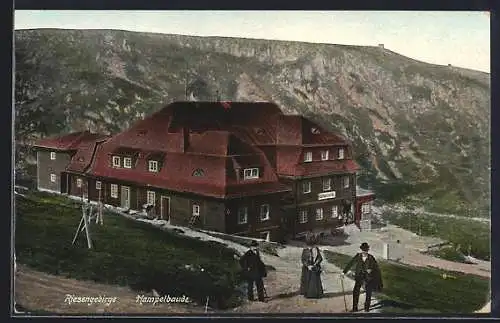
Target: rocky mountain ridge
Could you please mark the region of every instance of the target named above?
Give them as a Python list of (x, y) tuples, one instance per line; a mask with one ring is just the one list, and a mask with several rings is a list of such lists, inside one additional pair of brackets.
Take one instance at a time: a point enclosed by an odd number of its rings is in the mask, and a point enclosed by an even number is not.
[[(349, 137), (354, 143), (357, 161), (366, 169), (360, 177), (360, 184), (373, 188), (383, 200), (405, 200), (427, 205), (435, 210), (465, 212), (489, 211), (490, 138), (490, 74), (449, 66), (439, 66), (417, 61), (380, 47), (339, 45), (216, 37), (203, 37), (142, 33), (113, 30), (79, 30), (38, 29), (15, 31), (16, 79), (16, 141), (23, 143), (37, 137), (84, 129), (109, 133), (118, 132), (144, 116), (175, 100), (193, 99), (197, 100), (274, 101), (287, 113), (303, 114)], [(19, 170), (23, 169), (26, 158), (19, 149)]]

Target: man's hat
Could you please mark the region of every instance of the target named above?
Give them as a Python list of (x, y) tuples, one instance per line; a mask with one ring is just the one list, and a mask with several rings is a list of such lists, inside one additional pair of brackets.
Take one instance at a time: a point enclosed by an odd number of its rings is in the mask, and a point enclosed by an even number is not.
[(361, 250), (364, 251), (368, 251), (370, 247), (369, 247), (368, 243), (364, 242), (363, 242), (360, 247)]
[(258, 243), (256, 240), (253, 240), (250, 245), (252, 247), (258, 247), (259, 244)]

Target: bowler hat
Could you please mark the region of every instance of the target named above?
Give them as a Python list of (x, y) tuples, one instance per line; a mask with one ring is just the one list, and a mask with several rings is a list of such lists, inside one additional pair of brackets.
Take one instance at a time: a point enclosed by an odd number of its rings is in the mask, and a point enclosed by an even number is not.
[(254, 240), (253, 240), (250, 245), (252, 247), (258, 247), (258, 242)]
[(360, 247), (361, 250), (364, 251), (368, 251), (370, 247), (369, 247), (368, 243), (364, 242), (363, 242)]

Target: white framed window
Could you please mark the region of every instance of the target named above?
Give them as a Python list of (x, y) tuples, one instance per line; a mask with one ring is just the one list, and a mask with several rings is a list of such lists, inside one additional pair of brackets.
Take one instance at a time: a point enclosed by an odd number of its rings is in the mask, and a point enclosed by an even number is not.
[(330, 191), (331, 189), (331, 178), (324, 178), (322, 182), (323, 186), (323, 191)]
[(101, 190), (102, 183), (100, 182), (102, 181), (96, 181), (96, 188), (97, 190)]
[(316, 211), (316, 220), (319, 221), (323, 220), (323, 208), (317, 208)]
[(361, 207), (361, 211), (363, 214), (367, 214), (371, 212), (371, 204), (369, 203), (363, 203)]
[(343, 180), (343, 184), (344, 188), (349, 188), (350, 184), (350, 181), (349, 176), (344, 176)]
[(158, 172), (158, 162), (153, 160), (150, 160), (148, 163), (148, 170), (151, 172)]
[(112, 163), (113, 167), (120, 167), (121, 165), (121, 158), (118, 156), (113, 156), (112, 159)]
[(50, 174), (50, 181), (54, 183), (55, 183), (57, 179), (57, 175), (55, 174)]
[(200, 208), (199, 204), (193, 204), (192, 209), (192, 215), (199, 216), (200, 214)]
[(312, 153), (311, 151), (307, 151), (306, 153), (305, 151), (304, 158), (304, 162), (312, 162)]
[(314, 127), (312, 128), (311, 129), (311, 133), (314, 134), (320, 134), (320, 130), (318, 128)]
[(154, 206), (156, 201), (156, 195), (154, 191), (147, 191), (147, 204), (152, 205)]
[(247, 168), (249, 169), (244, 169), (244, 179), (254, 179), (259, 178), (259, 169), (257, 168)]
[(118, 198), (118, 185), (116, 184), (111, 184), (110, 189), (110, 194), (112, 198)]
[(335, 218), (339, 216), (339, 209), (337, 205), (333, 205), (335, 206), (332, 206), (332, 218)]
[(265, 221), (270, 219), (270, 208), (269, 204), (262, 204), (260, 208), (260, 219), (261, 221)]
[(132, 168), (132, 158), (128, 157), (124, 157), (123, 160), (124, 168)]
[(310, 193), (311, 191), (311, 183), (310, 181), (306, 181), (302, 183), (302, 190), (304, 194)]
[(325, 150), (321, 151), (321, 160), (324, 161), (329, 159), (329, 150)]
[(306, 210), (301, 210), (299, 214), (299, 222), (302, 223), (307, 223), (308, 221), (308, 211)]
[(80, 188), (82, 187), (82, 184), (83, 182), (81, 178), (77, 178), (76, 183), (77, 187)]
[(50, 152), (50, 159), (52, 160), (56, 160), (56, 152)]
[(238, 210), (238, 224), (246, 224), (248, 220), (248, 208), (246, 207), (240, 207)]
[(344, 148), (339, 148), (338, 151), (338, 159), (344, 159)]

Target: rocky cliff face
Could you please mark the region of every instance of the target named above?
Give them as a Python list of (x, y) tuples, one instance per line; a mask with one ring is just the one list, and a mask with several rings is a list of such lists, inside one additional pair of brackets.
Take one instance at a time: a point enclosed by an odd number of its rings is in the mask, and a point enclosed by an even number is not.
[[(303, 114), (351, 138), (355, 147), (357, 160), (366, 169), (359, 182), (375, 189), (380, 198), (391, 200), (405, 198), (442, 211), (457, 212), (467, 210), (489, 209), (489, 160), (490, 74), (447, 66), (437, 66), (413, 60), (383, 48), (213, 37), (196, 37), (126, 32), (111, 30), (24, 30), (15, 32), (16, 82), (16, 138), (20, 144), (31, 138), (84, 129), (113, 133), (130, 126), (134, 121), (172, 101), (185, 99), (208, 100), (275, 101), (287, 112)], [(20, 155), (18, 160), (21, 166), (26, 157)]]

